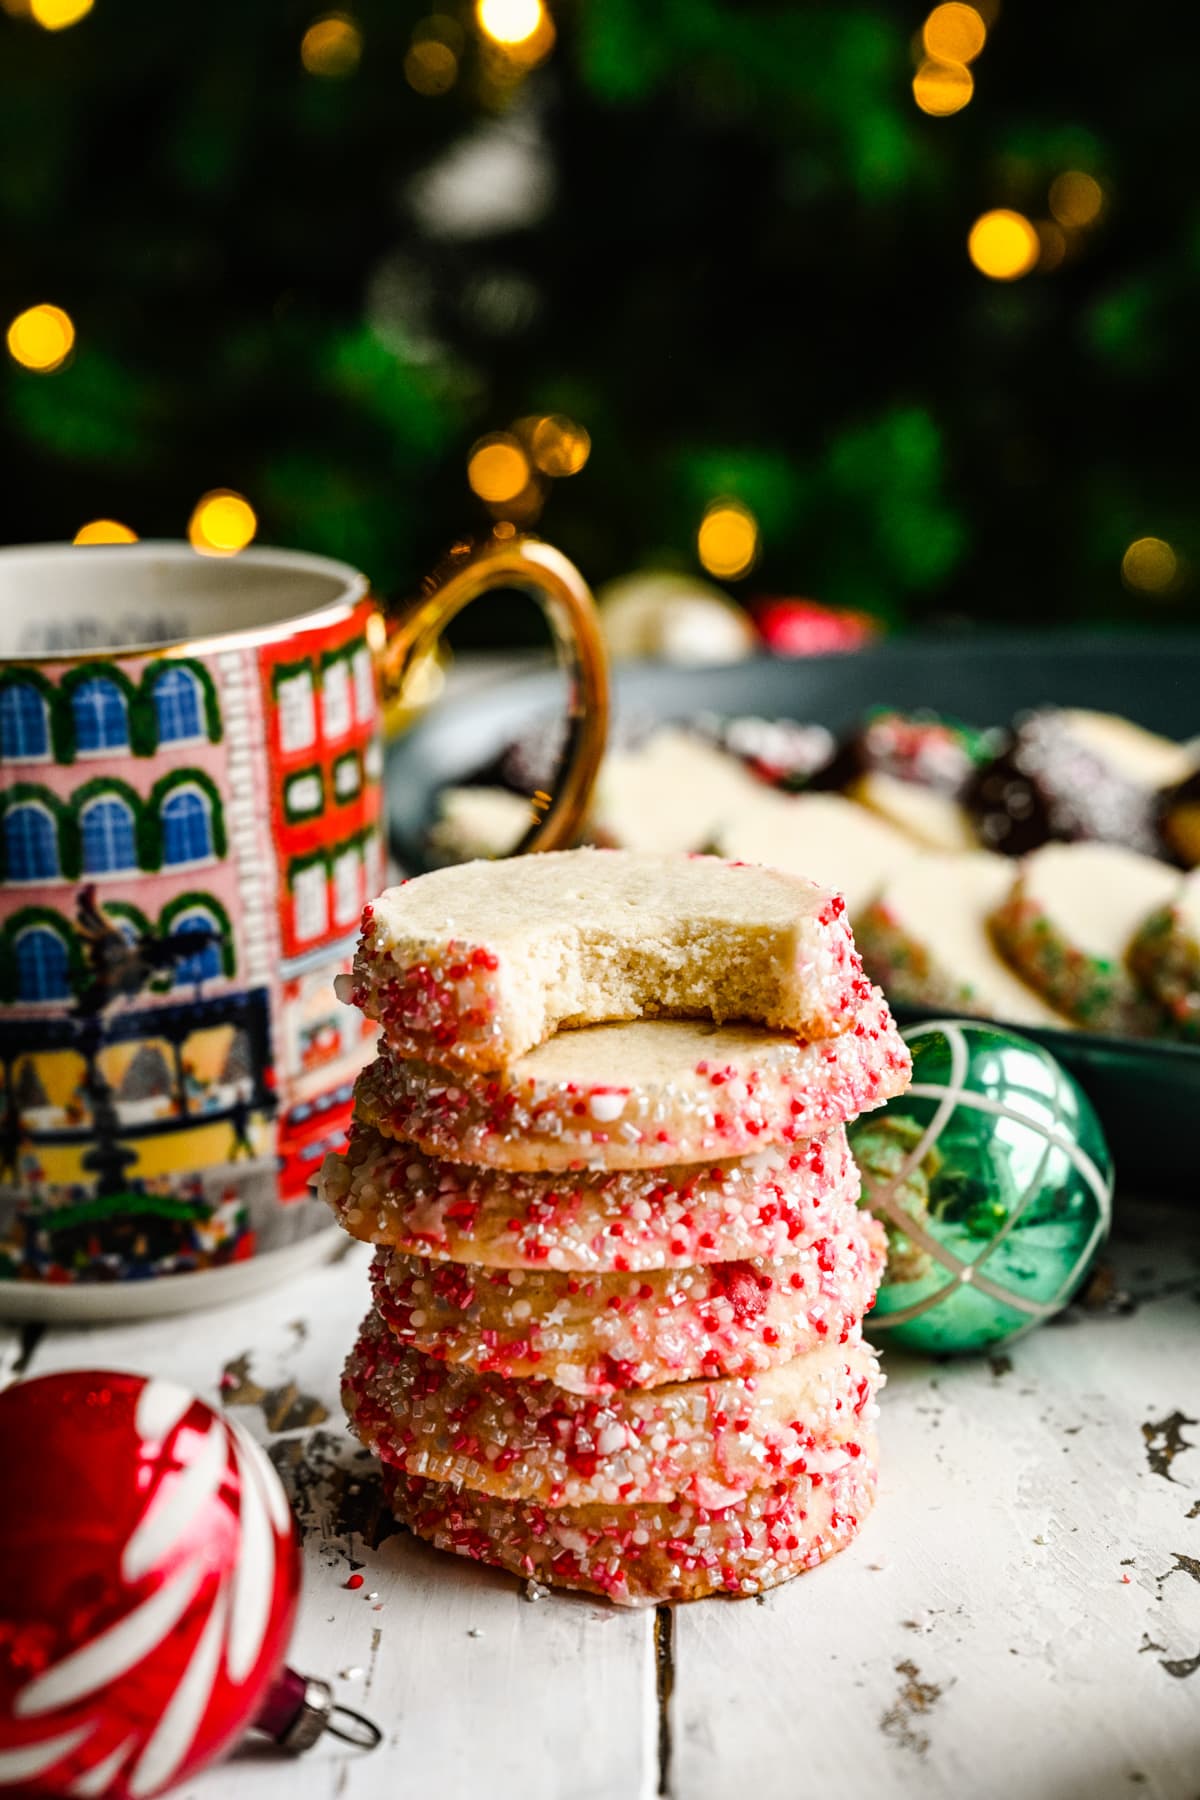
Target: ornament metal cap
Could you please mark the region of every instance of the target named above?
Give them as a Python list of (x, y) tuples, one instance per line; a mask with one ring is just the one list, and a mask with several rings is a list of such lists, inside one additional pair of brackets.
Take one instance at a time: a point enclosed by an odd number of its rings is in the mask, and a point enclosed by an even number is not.
[(364, 1751), (374, 1749), (382, 1741), (383, 1731), (363, 1715), (336, 1702), (330, 1684), (318, 1678), (305, 1676), (289, 1667), (284, 1667), (254, 1725), (285, 1751), (297, 1755), (309, 1750), (326, 1732)]

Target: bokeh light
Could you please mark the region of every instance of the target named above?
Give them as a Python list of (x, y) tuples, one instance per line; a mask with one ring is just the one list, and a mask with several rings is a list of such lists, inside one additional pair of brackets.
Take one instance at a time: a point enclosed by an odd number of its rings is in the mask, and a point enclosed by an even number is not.
[(1038, 220), (1035, 225), (1039, 243), (1038, 266), (1040, 272), (1049, 273), (1059, 267), (1066, 257), (1068, 246), (1066, 232), (1053, 220)]
[(65, 29), (77, 23), (91, 11), (95, 0), (29, 0), (28, 12), (34, 21), (46, 30), (55, 31)]
[(994, 280), (1015, 280), (1029, 273), (1038, 263), (1040, 245), (1037, 230), (1023, 214), (1007, 209), (995, 209), (984, 214), (974, 222), (968, 237), (968, 251), (971, 261), (980, 272)]
[(75, 341), (75, 327), (69, 315), (60, 307), (49, 304), (38, 304), (23, 311), (13, 319), (7, 330), (7, 346), (14, 360), (22, 366), (39, 373), (50, 373), (60, 368), (69, 356)]
[(231, 490), (220, 489), (207, 492), (196, 505), (188, 525), (188, 536), (193, 548), (205, 555), (232, 555), (245, 548), (254, 538), (257, 528), (256, 514), (245, 497)]
[(497, 433), (477, 441), (469, 454), (467, 471), (469, 486), (479, 498), (492, 505), (501, 505), (512, 501), (522, 494), (529, 483), (531, 472), (529, 461), (519, 441), (509, 433)]
[(970, 70), (963, 63), (943, 61), (926, 58), (919, 67), (913, 79), (912, 90), (917, 105), (923, 112), (936, 117), (949, 116), (959, 111), (969, 103), (974, 91), (974, 81)]
[(967, 64), (976, 58), (983, 49), (987, 36), (987, 27), (980, 13), (974, 6), (955, 0), (949, 0), (933, 9), (926, 20), (923, 30), (923, 44), (930, 59), (954, 63)]
[(336, 12), (324, 15), (313, 22), (305, 32), (301, 42), (300, 53), (303, 66), (311, 74), (328, 79), (341, 79), (353, 74), (358, 67), (362, 55), (363, 39), (360, 27), (348, 14)]
[(458, 73), (458, 58), (448, 44), (435, 38), (428, 38), (412, 44), (405, 57), (403, 66), (406, 80), (417, 93), (430, 97), (437, 97), (446, 93), (454, 86)]
[(562, 478), (576, 474), (584, 467), (590, 454), (591, 440), (587, 430), (566, 415), (556, 414), (540, 418), (534, 422), (530, 438), (533, 461), (542, 472), (554, 478)]
[(481, 31), (495, 43), (508, 47), (518, 46), (535, 37), (544, 22), (545, 10), (541, 0), (478, 0), (477, 16)]
[(720, 579), (736, 579), (748, 573), (756, 561), (759, 547), (759, 530), (757, 521), (748, 507), (736, 500), (724, 499), (713, 502), (706, 511), (697, 535), (697, 548), (700, 562), (709, 573)]
[(1136, 590), (1148, 593), (1162, 593), (1172, 585), (1178, 570), (1178, 558), (1169, 543), (1157, 537), (1147, 536), (1134, 541), (1127, 548), (1122, 559), (1121, 572), (1126, 585)]
[(1103, 189), (1093, 176), (1081, 171), (1069, 170), (1056, 177), (1049, 190), (1049, 207), (1056, 220), (1064, 227), (1078, 229), (1091, 224), (1098, 218), (1104, 203)]
[(95, 545), (128, 544), (138, 542), (138, 534), (122, 523), (110, 518), (99, 518), (84, 524), (75, 534), (73, 544), (82, 546)]

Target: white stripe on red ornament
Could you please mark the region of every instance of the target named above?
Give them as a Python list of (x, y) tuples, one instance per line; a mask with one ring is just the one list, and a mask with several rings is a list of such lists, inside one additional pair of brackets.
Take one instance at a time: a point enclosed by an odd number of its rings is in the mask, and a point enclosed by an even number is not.
[(81, 1726), (53, 1738), (46, 1738), (8, 1750), (0, 1750), (0, 1787), (24, 1782), (41, 1774), (69, 1754), (95, 1730), (95, 1721), (89, 1721)]
[(160, 1644), (186, 1611), (207, 1571), (207, 1564), (196, 1557), (188, 1561), (146, 1601), (103, 1633), (35, 1677), (16, 1694), (12, 1709), (15, 1717), (36, 1716), (76, 1700), (114, 1680), (132, 1668)]
[(82, 1800), (90, 1800), (94, 1797), (107, 1795), (109, 1788), (121, 1767), (135, 1746), (136, 1740), (132, 1734), (124, 1739), (106, 1756), (80, 1774), (66, 1791)]
[[(125, 1547), (121, 1565), (123, 1578), (132, 1584), (156, 1568), (194, 1524), (219, 1488), (228, 1468), (229, 1436), (223, 1424), (217, 1419), (200, 1439), (191, 1438), (192, 1458), (179, 1470), (164, 1475)], [(177, 1443), (177, 1452), (182, 1455), (184, 1443)], [(190, 1434), (182, 1434), (186, 1444)]]
[[(275, 1540), (263, 1487), (270, 1491), (252, 1453), (258, 1448), (241, 1432), (233, 1438), (240, 1480), (240, 1512), (241, 1542), (233, 1573), (233, 1594), (227, 1655), (227, 1671), (230, 1681), (239, 1686), (248, 1676), (257, 1660), (270, 1619), (275, 1576)], [(268, 1465), (265, 1472), (278, 1486), (277, 1478)]]
[(162, 1443), (193, 1403), (194, 1396), (177, 1383), (156, 1378), (147, 1382), (138, 1396), (135, 1415), (136, 1430), (144, 1440)]
[(168, 1783), (186, 1758), (210, 1701), (222, 1649), (227, 1606), (226, 1590), (222, 1587), (217, 1593), (203, 1631), (187, 1667), (129, 1779), (128, 1791), (137, 1800)]

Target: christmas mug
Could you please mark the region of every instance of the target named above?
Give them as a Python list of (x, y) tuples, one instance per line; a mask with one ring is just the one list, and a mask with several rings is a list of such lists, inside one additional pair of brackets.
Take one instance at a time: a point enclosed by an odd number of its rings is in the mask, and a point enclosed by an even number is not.
[(582, 814), (603, 748), (607, 703), (604, 658), (586, 584), (561, 553), (502, 524), (482, 547), (459, 546), (398, 619), (386, 621), (362, 574), (322, 557), (263, 548), (215, 559), (170, 542), (96, 548), (47, 546), (0, 551), (0, 1316), (66, 1320), (142, 1315), (219, 1302), (292, 1272), (326, 1252), (332, 1225), (309, 1185), (323, 1154), (342, 1140), (372, 1027), (334, 998), (333, 978), (349, 964), (364, 901), (385, 884), (380, 707), (464, 604), (494, 587), (524, 588), (541, 600), (569, 677), (569, 732), (560, 775), (520, 849), (546, 849), (568, 838)]

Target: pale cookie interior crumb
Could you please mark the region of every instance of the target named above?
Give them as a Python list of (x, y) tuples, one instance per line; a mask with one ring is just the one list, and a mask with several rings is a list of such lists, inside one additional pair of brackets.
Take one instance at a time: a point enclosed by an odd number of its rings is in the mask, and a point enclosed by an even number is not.
[(485, 946), (501, 959), (498, 983), (503, 994), (509, 1054), (537, 1042), (561, 1026), (661, 1014), (751, 1019), (824, 1033), (845, 1027), (858, 999), (848, 987), (859, 972), (838, 899), (814, 882), (775, 870), (725, 863), (715, 858), (582, 850), (446, 869), (385, 892), (374, 904), (370, 967), (374, 977), (386, 980), (388, 958), (402, 969), (455, 943)]

